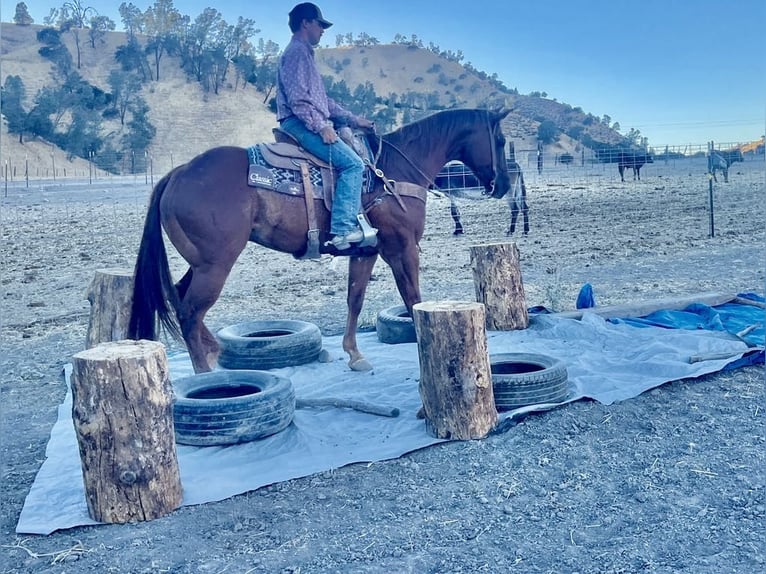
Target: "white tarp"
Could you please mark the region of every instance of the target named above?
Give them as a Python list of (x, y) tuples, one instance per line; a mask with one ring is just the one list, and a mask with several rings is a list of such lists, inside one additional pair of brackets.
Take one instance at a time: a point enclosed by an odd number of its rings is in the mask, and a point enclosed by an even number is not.
[[(341, 345), (341, 336), (324, 337), (323, 344), (336, 360), (275, 370), (291, 378), (298, 399), (328, 397), (360, 400), (378, 405), (400, 408), (401, 415), (396, 418), (381, 417), (344, 409), (297, 409), (294, 421), (286, 430), (261, 440), (228, 447), (194, 447), (178, 445), (178, 456), (185, 506), (220, 500), (267, 485), (359, 462), (390, 459), (441, 441), (427, 434), (424, 423), (415, 416), (421, 405), (418, 389), (419, 370), (417, 344), (386, 345), (378, 342), (375, 332), (358, 334), (359, 347), (375, 368), (369, 373), (350, 372)], [(717, 371), (737, 357), (689, 364), (689, 356), (711, 352), (747, 352), (746, 344), (722, 333), (612, 324), (588, 312), (581, 321), (545, 316), (534, 316), (529, 329), (521, 331), (488, 333), (489, 353), (525, 352), (542, 353), (566, 362), (571, 388), (570, 401), (588, 397), (606, 404), (630, 398), (664, 383)], [(16, 529), (17, 533), (44, 534), (81, 525), (96, 524), (88, 517), (78, 448), (71, 416), (71, 392), (68, 392), (53, 428), (43, 464), (26, 499)], [(170, 359), (171, 378), (176, 379), (193, 373), (187, 355), (177, 355)], [(500, 415), (503, 420), (536, 407), (527, 407)]]

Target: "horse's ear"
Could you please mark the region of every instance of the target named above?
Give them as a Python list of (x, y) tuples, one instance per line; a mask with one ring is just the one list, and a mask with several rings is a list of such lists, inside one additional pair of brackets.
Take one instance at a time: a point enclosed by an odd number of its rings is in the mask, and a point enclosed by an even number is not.
[(493, 120), (497, 122), (499, 122), (508, 116), (508, 114), (513, 110), (509, 109), (505, 109), (500, 108), (500, 109), (495, 110), (492, 112)]

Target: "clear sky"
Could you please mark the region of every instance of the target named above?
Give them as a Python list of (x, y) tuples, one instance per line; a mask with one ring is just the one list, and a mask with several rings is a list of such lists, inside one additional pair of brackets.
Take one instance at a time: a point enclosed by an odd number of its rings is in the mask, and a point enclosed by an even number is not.
[[(335, 23), (324, 36), (323, 43), (334, 47), (336, 34), (364, 32), (387, 44), (398, 34), (418, 36), (425, 44), (434, 43), (443, 50), (462, 51), (467, 62), (491, 75), (495, 73), (508, 88), (517, 88), (522, 95), (535, 90), (600, 117), (607, 115), (620, 124), (623, 133), (638, 128), (651, 145), (743, 142), (758, 139), (766, 130), (766, 0), (441, 0), (387, 0), (376, 2), (353, 0), (318, 0), (325, 18)], [(261, 30), (260, 37), (278, 43), (282, 49), (290, 39), (286, 15), (296, 2), (275, 0), (227, 0), (216, 3), (205, 0), (176, 0), (173, 6), (193, 19), (209, 5), (219, 10), (227, 22), (234, 24), (239, 16), (252, 18)], [(118, 7), (122, 0), (82, 0), (82, 4), (114, 19), (121, 31)], [(64, 4), (49, 0), (25, 0), (35, 23), (41, 24), (51, 7)], [(2, 21), (13, 21), (16, 0), (2, 0)], [(132, 0), (143, 11), (155, 2), (147, 0)]]

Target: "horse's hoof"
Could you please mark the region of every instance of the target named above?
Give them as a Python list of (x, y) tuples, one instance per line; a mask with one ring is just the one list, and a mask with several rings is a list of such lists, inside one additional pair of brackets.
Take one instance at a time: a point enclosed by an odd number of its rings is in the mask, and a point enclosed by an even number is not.
[(325, 350), (327, 349), (322, 349), (319, 354), (317, 358), (318, 362), (323, 363), (329, 363), (333, 360), (332, 356), (329, 351)]
[(351, 370), (360, 372), (372, 370), (372, 366), (366, 359), (362, 358), (355, 360), (349, 360), (348, 366), (352, 369)]
[(461, 228), (459, 229), (455, 229), (453, 233), (453, 235), (460, 235), (464, 234), (464, 230)]

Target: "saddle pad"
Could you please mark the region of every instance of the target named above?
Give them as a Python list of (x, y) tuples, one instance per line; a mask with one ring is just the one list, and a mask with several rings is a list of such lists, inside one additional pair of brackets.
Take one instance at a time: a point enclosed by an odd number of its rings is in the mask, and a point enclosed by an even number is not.
[[(248, 147), (249, 166), (248, 179), (248, 186), (258, 187), (292, 195), (303, 195), (303, 185), (299, 166), (295, 164), (295, 170), (271, 165), (266, 161), (259, 144)], [(322, 171), (313, 164), (309, 163), (309, 173), (315, 198), (324, 198)]]
[[(297, 196), (304, 194), (299, 165), (295, 162), (294, 169), (283, 167), (290, 164), (284, 161), (284, 157), (280, 159), (281, 166), (276, 166), (265, 159), (260, 143), (248, 148), (249, 165), (248, 178), (248, 186), (257, 187)], [(324, 199), (325, 182), (330, 173), (321, 169), (313, 163), (309, 162), (309, 173), (313, 188), (314, 197), (318, 199)], [(374, 181), (373, 173), (366, 168), (363, 172), (362, 194), (372, 193)], [(372, 153), (367, 143), (367, 153)], [(335, 182), (331, 181), (327, 183), (331, 185)]]

